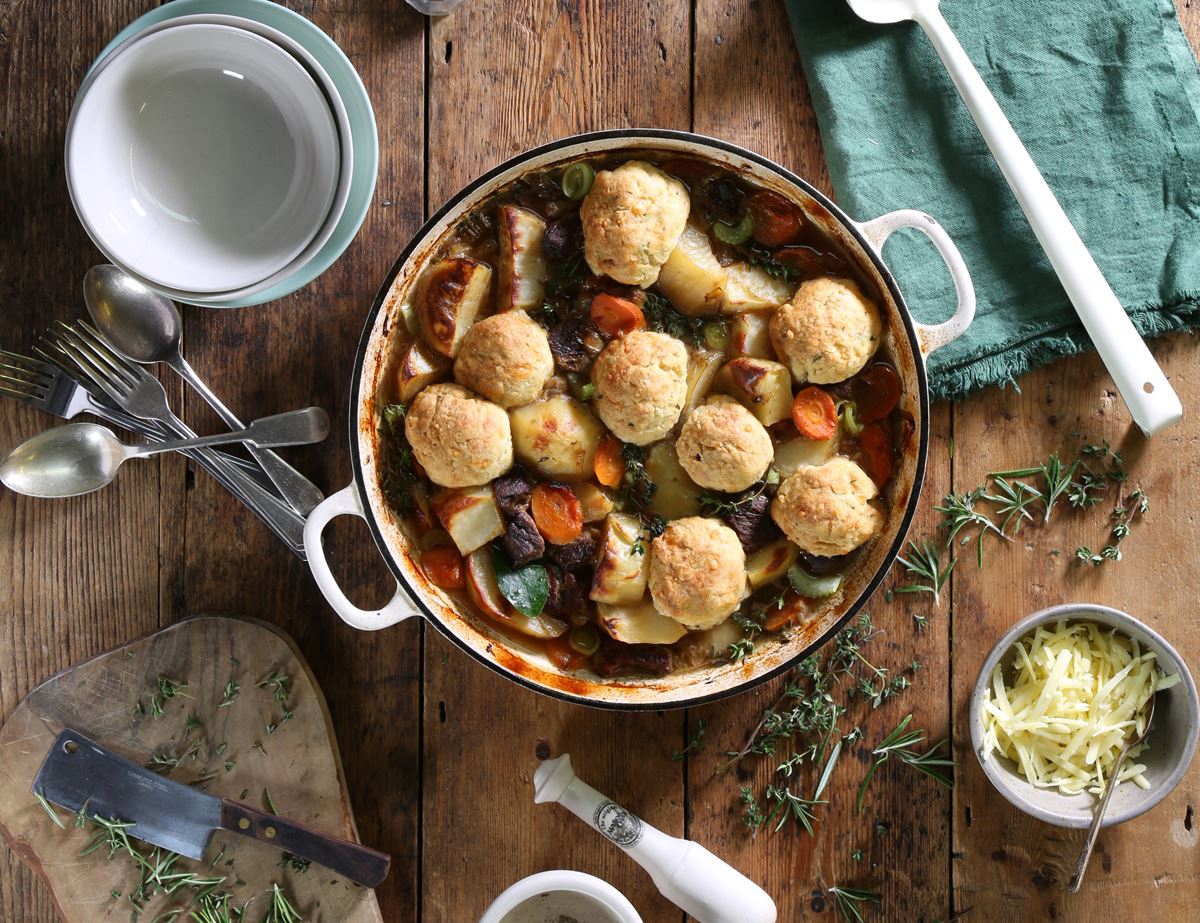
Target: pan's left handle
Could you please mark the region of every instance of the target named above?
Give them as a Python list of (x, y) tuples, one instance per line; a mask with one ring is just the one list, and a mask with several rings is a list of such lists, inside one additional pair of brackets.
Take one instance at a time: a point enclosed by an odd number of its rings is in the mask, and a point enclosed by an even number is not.
[(940, 324), (928, 325), (915, 322), (922, 354), (927, 357), (935, 350), (948, 344), (963, 334), (974, 318), (976, 306), (975, 290), (967, 267), (958, 249), (943, 227), (928, 214), (915, 210), (898, 210), (859, 225), (859, 229), (881, 257), (884, 243), (896, 231), (902, 228), (913, 228), (925, 234), (935, 246), (949, 270), (957, 295), (957, 307), (953, 316)]
[(385, 628), (411, 617), (421, 615), (420, 610), (401, 586), (397, 585), (396, 593), (388, 603), (378, 610), (365, 610), (354, 605), (345, 594), (331, 572), (322, 543), (322, 533), (329, 522), (338, 516), (351, 515), (366, 518), (356, 484), (352, 483), (319, 504), (308, 516), (304, 530), (304, 545), (308, 563), (318, 586), (329, 604), (346, 623), (357, 629), (371, 631)]

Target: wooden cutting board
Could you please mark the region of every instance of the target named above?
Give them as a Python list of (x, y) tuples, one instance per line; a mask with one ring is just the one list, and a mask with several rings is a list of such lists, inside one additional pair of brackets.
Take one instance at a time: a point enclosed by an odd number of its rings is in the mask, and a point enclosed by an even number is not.
[[(166, 777), (185, 783), (198, 782), (203, 791), (265, 809), (266, 789), (278, 813), (325, 832), (357, 840), (341, 762), (325, 701), (304, 659), (289, 638), (261, 622), (208, 617), (191, 619), (55, 675), (34, 689), (0, 729), (0, 833), (19, 857), (44, 880), (65, 923), (129, 922), (132, 908), (126, 896), (139, 880), (128, 857), (109, 860), (104, 849), (79, 857), (90, 831), (73, 828), (73, 818), (59, 810), (67, 829), (56, 827), (31, 793), (32, 782), (58, 732), (69, 726), (139, 764), (147, 765), (156, 754), (179, 762)], [(218, 830), (200, 862), (183, 859), (179, 865), (209, 876), (228, 875), (225, 886), (241, 902), (254, 897), (246, 920), (259, 920), (267, 909), (263, 893), (278, 882), (309, 923), (383, 923), (373, 892), (345, 881), (315, 864), (303, 871), (281, 867), (281, 852), (238, 835)], [(148, 903), (142, 922), (189, 900), (191, 890)], [(155, 696), (160, 678), (185, 684), (174, 697)]]

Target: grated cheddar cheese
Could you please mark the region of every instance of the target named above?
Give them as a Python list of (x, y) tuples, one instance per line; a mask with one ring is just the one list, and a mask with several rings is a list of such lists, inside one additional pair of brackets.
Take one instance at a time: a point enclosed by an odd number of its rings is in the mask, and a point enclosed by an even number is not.
[[(1143, 650), (1135, 639), (1097, 623), (1061, 620), (1043, 625), (1014, 645), (1012, 651), (993, 670), (990, 689), (983, 696), (980, 715), (984, 730), (980, 754), (985, 761), (997, 753), (1013, 761), (1023, 776), (1037, 788), (1057, 788), (1065, 794), (1102, 794), (1117, 756), (1124, 744), (1144, 731), (1147, 704), (1154, 693), (1177, 684), (1178, 674), (1166, 678), (1158, 668), (1153, 651)], [(1148, 747), (1146, 742), (1131, 749), (1117, 782), (1129, 780), (1146, 789), (1145, 765), (1135, 759)], [(1005, 666), (1012, 677), (1006, 684)]]

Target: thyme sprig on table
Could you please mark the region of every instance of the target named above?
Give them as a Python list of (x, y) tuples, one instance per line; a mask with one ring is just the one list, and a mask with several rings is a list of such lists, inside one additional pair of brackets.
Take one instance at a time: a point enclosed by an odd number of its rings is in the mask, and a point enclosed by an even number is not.
[[(722, 773), (750, 756), (768, 757), (787, 747), (791, 752), (777, 764), (760, 797), (749, 785), (739, 789), (744, 823), (755, 833), (767, 827), (778, 832), (791, 820), (811, 834), (815, 830), (816, 808), (825, 803), (822, 798), (845, 746), (863, 737), (858, 726), (843, 730), (841, 723), (851, 701), (866, 700), (875, 708), (907, 688), (910, 682), (905, 670), (895, 672), (870, 662), (863, 650), (879, 633), (864, 613), (839, 632), (827, 653), (811, 655), (790, 673), (778, 699), (766, 710), (740, 750), (731, 753), (717, 771)], [(818, 773), (810, 795), (803, 790), (806, 769)], [(914, 661), (906, 670), (917, 670), (921, 665)], [(835, 694), (840, 686), (844, 691), (840, 697)]]
[[(904, 556), (897, 559), (908, 575), (918, 579), (891, 592), (900, 593), (928, 592), (938, 605), (941, 590), (957, 562), (952, 549), (975, 540), (977, 565), (983, 566), (984, 540), (988, 533), (1010, 542), (1024, 525), (1047, 524), (1063, 499), (1073, 510), (1097, 507), (1113, 489), (1120, 491), (1129, 479), (1122, 457), (1106, 442), (1084, 445), (1075, 458), (1065, 462), (1057, 451), (1042, 463), (1021, 469), (988, 472), (984, 484), (966, 492), (948, 494), (934, 510), (941, 514), (942, 541), (911, 541)], [(1081, 562), (1095, 566), (1123, 559), (1121, 544), (1131, 533), (1133, 525), (1150, 509), (1146, 493), (1139, 487), (1118, 498), (1110, 515), (1111, 529), (1106, 544), (1094, 552), (1089, 546), (1077, 547), (1075, 557)]]

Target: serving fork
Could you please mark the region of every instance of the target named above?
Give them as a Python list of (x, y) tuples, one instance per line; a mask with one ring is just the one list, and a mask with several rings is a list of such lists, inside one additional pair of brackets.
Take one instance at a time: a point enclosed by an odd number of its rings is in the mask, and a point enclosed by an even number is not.
[[(78, 381), (84, 376), (64, 354), (54, 357), (39, 349), (40, 359), (0, 349), (0, 394), (62, 419), (70, 420), (82, 413), (90, 414), (128, 431), (137, 433), (152, 441), (162, 441), (169, 436), (159, 424), (135, 418), (96, 396)], [(249, 474), (261, 478), (256, 467), (250, 462), (212, 449), (215, 454)], [(212, 473), (211, 467), (203, 455), (196, 453), (191, 456)]]
[[(64, 355), (85, 378), (107, 396), (122, 411), (136, 418), (159, 423), (167, 434), (181, 438), (189, 438), (197, 435), (170, 409), (165, 390), (160, 382), (144, 369), (127, 361), (108, 345), (97, 331), (84, 321), (73, 325), (59, 322), (45, 342), (48, 348)], [(250, 509), (296, 553), (303, 557), (303, 518), (255, 480), (223, 458), (209, 456), (214, 467), (237, 486), (236, 492), (245, 499)]]

